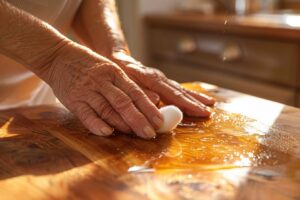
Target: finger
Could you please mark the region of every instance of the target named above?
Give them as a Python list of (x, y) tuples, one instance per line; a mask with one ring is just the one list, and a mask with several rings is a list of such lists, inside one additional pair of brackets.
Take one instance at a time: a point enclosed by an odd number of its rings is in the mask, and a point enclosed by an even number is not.
[(95, 92), (88, 94), (90, 95), (88, 100), (87, 100), (90, 106), (95, 110), (99, 117), (105, 121), (110, 125), (120, 131), (124, 133), (130, 133), (131, 131), (130, 127), (126, 124), (119, 114), (118, 114), (101, 94), (99, 94)]
[(208, 96), (194, 91), (188, 90), (183, 88), (180, 84), (173, 80), (167, 80), (167, 81), (170, 85), (176, 89), (181, 91), (186, 96), (193, 101), (197, 101), (195, 102), (200, 103), (207, 105), (213, 105), (215, 102), (213, 98), (209, 97)]
[(114, 109), (114, 110), (118, 112), (123, 119), (136, 134), (141, 137), (146, 138), (153, 138), (157, 135), (151, 125), (145, 117), (135, 106), (130, 98), (122, 91), (118, 88), (111, 84), (112, 83), (107, 82), (106, 84), (101, 84), (103, 85), (99, 88), (102, 95), (104, 96)]
[(197, 103), (193, 101), (184, 95), (181, 91), (176, 89), (172, 87), (168, 84), (164, 82), (160, 82), (153, 85), (152, 89), (158, 93), (163, 100), (165, 102), (169, 104), (173, 104), (177, 106), (186, 114), (191, 116), (202, 117), (206, 117), (210, 116), (210, 112), (207, 110), (206, 106), (200, 103)]
[(184, 89), (188, 94), (192, 96), (199, 101), (208, 106), (213, 106), (215, 103), (216, 102), (214, 98), (209, 96), (202, 93), (198, 93), (198, 92), (186, 89)]
[(157, 129), (159, 129), (163, 123), (163, 119), (161, 114), (158, 109), (145, 94), (136, 83), (135, 83), (128, 78), (120, 76), (116, 78), (115, 82), (114, 82), (116, 86), (125, 92), (132, 100), (136, 106), (147, 118), (151, 125)]
[(94, 110), (87, 104), (83, 102), (82, 103), (78, 103), (74, 109), (72, 109), (75, 114), (87, 129), (93, 133), (100, 136), (108, 136), (112, 134), (113, 133), (113, 129), (111, 127), (98, 117)]
[(148, 97), (154, 105), (158, 105), (160, 101), (160, 98), (158, 94), (150, 90), (145, 88), (141, 88), (143, 91)]

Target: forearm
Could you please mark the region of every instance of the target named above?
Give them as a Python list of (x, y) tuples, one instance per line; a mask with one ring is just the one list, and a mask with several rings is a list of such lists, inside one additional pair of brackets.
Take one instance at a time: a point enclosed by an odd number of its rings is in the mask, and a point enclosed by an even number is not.
[(19, 10), (0, 0), (0, 51), (6, 55), (19, 61), (28, 67), (43, 79), (48, 82), (57, 98), (72, 112), (73, 112), (90, 131), (98, 135), (105, 136), (112, 134), (114, 127), (121, 131), (129, 132), (132, 130), (138, 135), (145, 138), (153, 138), (156, 134), (153, 128), (159, 128), (162, 122), (162, 117), (158, 110), (145, 95), (141, 89), (130, 79), (118, 65), (88, 49), (69, 40), (45, 23)]
[(76, 33), (83, 42), (88, 46), (98, 53), (102, 55), (110, 58), (113, 53), (123, 51), (129, 54), (128, 47), (122, 31), (114, 0), (85, 0), (82, 4), (76, 17), (73, 26)]
[(0, 0), (0, 53), (1, 53), (23, 64), (38, 75), (42, 76), (43, 71), (45, 71), (56, 55), (64, 46), (70, 42), (69, 40), (49, 25), (34, 17), (29, 14), (14, 7), (2, 0)]

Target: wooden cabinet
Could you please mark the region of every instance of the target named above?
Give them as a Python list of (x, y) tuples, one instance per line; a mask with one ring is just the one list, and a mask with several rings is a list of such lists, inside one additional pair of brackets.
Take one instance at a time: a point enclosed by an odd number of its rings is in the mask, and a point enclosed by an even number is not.
[(272, 41), (235, 36), (230, 36), (219, 34), (214, 34), (177, 30), (171, 30), (160, 28), (150, 30), (151, 39), (150, 48), (151, 53), (172, 60), (176, 60), (216, 69), (265, 80), (285, 84), (291, 86), (295, 86), (296, 82), (296, 75), (298, 56), (297, 45), (292, 43)]
[[(225, 88), (237, 91), (267, 99), (283, 103), (290, 105), (295, 105), (295, 93), (294, 89), (262, 81), (254, 81), (250, 78), (241, 77), (230, 73), (225, 73), (221, 71), (208, 69), (209, 68), (199, 67), (194, 65), (183, 63), (170, 62), (158, 59), (156, 61), (156, 66), (161, 66), (160, 69), (170, 78), (176, 80), (180, 82), (197, 81), (201, 80), (201, 81), (221, 86)], [(300, 105), (300, 98), (299, 100), (299, 107)]]
[(254, 37), (236, 33), (234, 34), (227, 34), (221, 31), (208, 31), (196, 29), (192, 29), (190, 24), (187, 29), (181, 24), (177, 27), (174, 22), (171, 26), (167, 26), (163, 23), (152, 23), (147, 28), (147, 44), (150, 64), (159, 68), (167, 74), (171, 78), (181, 82), (199, 80), (218, 85), (227, 88), (291, 105), (296, 105), (296, 94), (299, 64), (299, 47), (298, 43), (294, 41), (262, 37)]

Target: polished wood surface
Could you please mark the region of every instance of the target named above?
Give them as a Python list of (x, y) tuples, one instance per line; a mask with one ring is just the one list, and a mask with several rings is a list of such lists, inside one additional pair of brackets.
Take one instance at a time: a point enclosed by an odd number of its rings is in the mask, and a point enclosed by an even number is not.
[(300, 110), (273, 102), (215, 87), (207, 84), (194, 83), (183, 85), (188, 88), (201, 91), (205, 88), (218, 99), (218, 103), (214, 109), (214, 113), (210, 119), (185, 118), (178, 128), (171, 133), (160, 135), (155, 139), (149, 141), (138, 138), (132, 135), (117, 133), (113, 136), (105, 138), (92, 135), (68, 112), (61, 108), (50, 106), (19, 108), (0, 111), (0, 199), (182, 199), (300, 199)]
[(300, 25), (297, 21), (295, 25), (295, 23), (299, 18), (282, 19), (276, 20), (276, 16), (272, 17), (272, 16), (266, 18), (252, 15), (245, 16), (229, 15), (224, 14), (208, 15), (203, 15), (195, 13), (179, 12), (178, 13), (166, 14), (154, 14), (146, 16), (145, 19), (147, 26), (160, 27), (169, 27), (170, 29), (174, 28), (178, 29), (178, 28), (202, 31), (209, 32), (216, 32), (224, 34), (233, 34), (249, 36), (262, 38), (269, 39), (274, 38), (283, 41), (300, 41)]

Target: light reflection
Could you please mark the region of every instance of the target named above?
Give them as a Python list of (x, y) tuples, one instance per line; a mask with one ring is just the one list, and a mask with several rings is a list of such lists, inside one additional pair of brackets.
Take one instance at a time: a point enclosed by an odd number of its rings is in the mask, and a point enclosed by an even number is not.
[(247, 22), (254, 23), (259, 26), (274, 26), (272, 25), (278, 26), (276, 25), (287, 26), (296, 28), (300, 28), (300, 15), (298, 14), (274, 14), (261, 13), (257, 14), (250, 14), (252, 15), (238, 17), (237, 20), (242, 23), (244, 22), (249, 23)]
[(252, 163), (249, 157), (244, 157), (242, 154), (240, 157), (240, 160), (235, 161), (234, 164), (234, 165), (242, 167), (245, 166), (245, 167), (250, 166), (251, 166)]
[(230, 112), (239, 113), (247, 116), (256, 120), (254, 128), (255, 127), (264, 133), (269, 130), (270, 126), (272, 126), (278, 117), (281, 113), (284, 107), (284, 105), (279, 103), (273, 102), (259, 98), (246, 95), (243, 96), (235, 97), (229, 102), (231, 103), (222, 104), (219, 106), (223, 109)]
[(284, 22), (290, 26), (293, 27), (300, 27), (300, 16), (287, 15), (285, 16), (284, 17)]
[(248, 175), (250, 170), (250, 168), (246, 167), (248, 168), (239, 168), (227, 170), (219, 171), (218, 173), (222, 175), (222, 177), (223, 177), (232, 184), (237, 186), (240, 185), (247, 180)]
[(14, 119), (14, 117), (12, 117), (8, 119), (8, 121), (4, 123), (0, 129), (0, 136), (1, 138), (13, 136), (14, 134), (9, 133), (8, 128), (9, 130), (9, 127), (13, 121)]
[(144, 166), (139, 166), (135, 165), (133, 166), (129, 168), (128, 167), (128, 172), (133, 173), (144, 173), (155, 172), (155, 169), (146, 167)]

